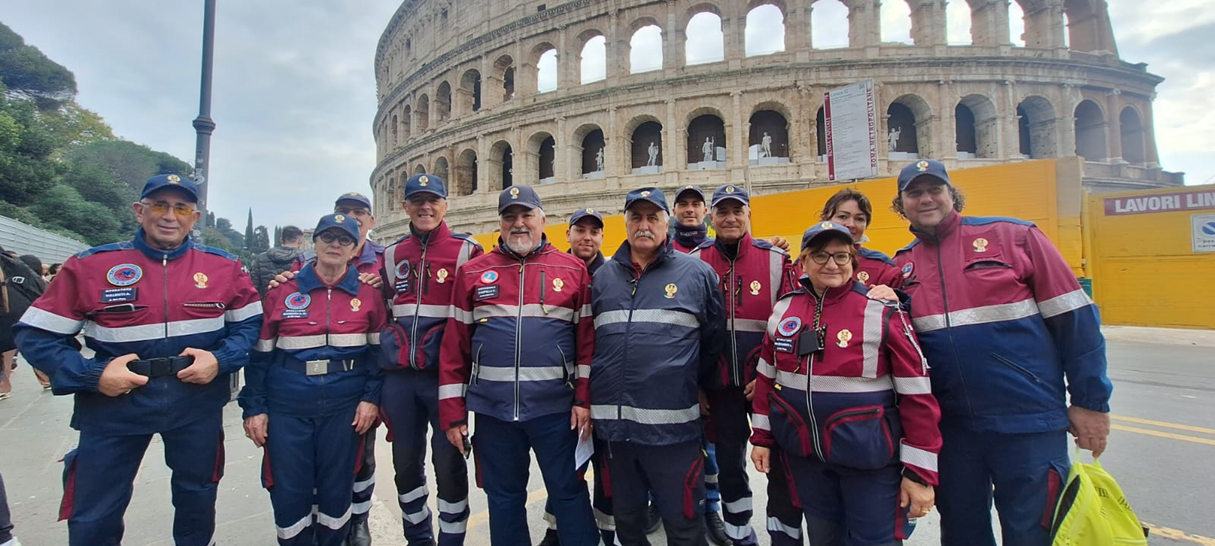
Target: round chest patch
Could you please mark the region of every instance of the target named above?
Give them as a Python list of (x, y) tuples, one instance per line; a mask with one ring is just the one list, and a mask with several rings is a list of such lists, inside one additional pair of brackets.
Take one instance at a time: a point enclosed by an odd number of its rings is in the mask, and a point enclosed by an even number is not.
[(311, 297), (307, 294), (296, 292), (289, 295), (285, 300), (285, 306), (291, 310), (301, 310), (306, 308), (310, 305)]
[(142, 278), (142, 271), (140, 267), (134, 264), (128, 264), (117, 265), (110, 269), (107, 274), (107, 280), (113, 285), (121, 287), (132, 285)]
[(487, 271), (482, 274), (480, 278), (481, 282), (486, 283), (493, 283), (498, 280), (498, 276), (497, 272), (493, 271)]
[(410, 274), (410, 265), (408, 261), (403, 261), (397, 265), (395, 273), (398, 279), (408, 279)]
[(790, 317), (781, 322), (778, 328), (778, 333), (786, 337), (791, 336), (798, 332), (802, 326), (802, 320), (798, 317)]
[(903, 266), (901, 272), (903, 277), (906, 278), (910, 277), (913, 271), (913, 264), (909, 262)]

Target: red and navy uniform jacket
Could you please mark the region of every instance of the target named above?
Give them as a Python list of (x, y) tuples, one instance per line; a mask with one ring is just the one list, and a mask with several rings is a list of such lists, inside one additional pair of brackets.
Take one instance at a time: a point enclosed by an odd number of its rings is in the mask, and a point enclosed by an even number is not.
[(669, 445), (702, 439), (698, 394), (702, 386), (713, 381), (724, 336), (725, 313), (716, 275), (708, 265), (693, 257), (674, 251), (669, 242), (644, 270), (632, 262), (630, 246), (627, 241), (597, 273), (592, 289), (596, 344), (590, 386), (595, 433), (601, 439), (611, 442), (632, 442), (643, 445)]
[[(174, 250), (165, 251), (148, 247), (141, 228), (132, 241), (99, 246), (80, 253), (65, 262), (55, 283), (28, 309), (14, 329), (20, 351), (35, 367), (51, 376), (54, 394), (75, 394), (75, 408), (71, 422), (73, 428), (106, 434), (149, 434), (178, 427), (225, 405), (230, 398), (228, 375), (246, 365), (262, 320), (260, 297), (236, 257), (223, 251), (197, 244), (190, 239)], [(206, 385), (183, 383), (174, 376), (157, 377), (125, 396), (109, 397), (96, 390), (104, 367), (115, 357), (135, 353), (141, 359), (178, 356), (186, 347), (210, 351), (219, 363), (219, 375)], [(92, 358), (84, 358), (74, 338), (82, 329), (86, 345), (95, 352)]]
[(894, 256), (904, 278), (903, 289), (912, 296), (911, 315), (932, 369), (933, 391), (942, 406), (943, 424), (999, 433), (1024, 433), (1062, 430), (1069, 426), (1066, 410), (1065, 381), (1072, 405), (1108, 413), (1112, 386), (1106, 374), (1105, 348), (1097, 308), (1078, 283), (1064, 259), (1048, 238), (1031, 223), (1007, 218), (964, 217), (952, 211), (937, 227), (935, 236), (914, 232), (918, 239)]
[(723, 388), (729, 386), (744, 386), (755, 379), (755, 370), (767, 320), (779, 296), (796, 288), (792, 265), (786, 253), (768, 242), (755, 239), (748, 233), (738, 242), (737, 249), (733, 256), (720, 239), (706, 241), (692, 251), (691, 256), (701, 259), (712, 267), (719, 279), (719, 287), (723, 294), (726, 313), (726, 341), (722, 349), (718, 371), (708, 388)]
[(883, 253), (878, 251), (864, 248), (860, 245), (856, 245), (857, 270), (854, 275), (854, 279), (869, 287), (884, 285), (896, 289), (901, 288), (903, 278), (900, 273), (899, 269), (889, 257)]
[(439, 383), (440, 417), (444, 430), (466, 423), (468, 410), (504, 421), (521, 421), (571, 410), (572, 406), (589, 407), (588, 381), (595, 344), (591, 307), (591, 279), (581, 259), (553, 248), (545, 238), (537, 249), (525, 256), (519, 256), (501, 242), (493, 251), (473, 259), (456, 269), (449, 319), (442, 346)]
[[(350, 265), (344, 277), (334, 287), (327, 286), (317, 277), (313, 263), (308, 263), (290, 280), (270, 290), (264, 299), (265, 313), (260, 333), (246, 373), (246, 384), (238, 398), (246, 418), (260, 414), (277, 413), (306, 417), (319, 417), (347, 411), (360, 401), (379, 404), (383, 373), (377, 365), (379, 336), (387, 315), (379, 289), (360, 282), (358, 269)], [(351, 361), (349, 365), (322, 375), (307, 375), (302, 369), (305, 362), (318, 360)]]
[[(753, 404), (753, 445), (768, 447), (777, 445), (791, 454), (869, 471), (902, 461), (906, 471), (914, 472), (924, 484), (937, 485), (937, 457), (942, 444), (939, 428), (940, 410), (932, 392), (926, 363), (920, 351), (908, 317), (895, 305), (867, 298), (868, 288), (859, 283), (828, 289), (822, 298), (815, 296), (807, 278), (800, 279), (803, 287), (781, 298), (768, 321)], [(803, 351), (805, 343), (815, 344), (822, 338), (822, 352)], [(821, 338), (815, 333), (816, 316), (824, 332)]]
[(417, 234), (410, 225), (410, 233), (384, 251), (384, 267), (380, 272), (391, 301), (392, 320), (383, 332), (381, 349), (387, 357), (380, 364), (387, 370), (411, 369), (438, 372), (443, 332), (450, 314), (451, 297), (457, 268), (473, 258), (483, 254), (482, 247), (470, 237), (452, 233), (445, 222), (441, 222), (433, 231), (425, 235)]
[[(355, 266), (360, 274), (372, 273), (379, 274), (383, 266), (385, 247), (368, 239), (364, 243), (359, 255), (351, 259), (349, 263)], [(309, 249), (300, 255), (292, 264), (292, 271), (299, 271), (307, 263), (315, 263), (316, 259), (315, 249)]]

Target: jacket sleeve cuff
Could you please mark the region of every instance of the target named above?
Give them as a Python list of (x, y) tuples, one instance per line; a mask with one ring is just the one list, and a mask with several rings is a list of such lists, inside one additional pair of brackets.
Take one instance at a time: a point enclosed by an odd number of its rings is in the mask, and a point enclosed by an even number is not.
[(1102, 413), (1110, 413), (1110, 407), (1108, 401), (1095, 401), (1071, 399), (1071, 405)]

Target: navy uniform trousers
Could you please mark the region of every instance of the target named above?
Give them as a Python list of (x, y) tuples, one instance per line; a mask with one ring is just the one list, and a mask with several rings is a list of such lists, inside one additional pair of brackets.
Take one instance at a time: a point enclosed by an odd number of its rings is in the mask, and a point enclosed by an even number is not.
[(357, 404), (353, 404), (346, 410), (320, 417), (302, 417), (270, 411), (263, 472), (263, 485), (270, 491), (278, 542), (282, 546), (340, 546), (348, 535), (351, 515), (351, 497), (361, 437), (353, 427)]
[(376, 466), (375, 455), (376, 433), (377, 425), (368, 430), (363, 436), (363, 444), (360, 450), (360, 458), (352, 492), (352, 508), (351, 527), (364, 524), (368, 519), (373, 497), (375, 481), (375, 470)]
[(403, 532), (409, 543), (424, 543), (435, 538), (427, 501), (428, 495), (425, 468), (427, 449), (427, 426), (433, 429), (430, 445), (437, 484), (437, 500), (439, 533), (437, 543), (444, 546), (457, 546), (463, 544), (469, 515), (467, 466), (458, 450), (451, 445), (439, 423), (438, 396), (438, 373), (430, 371), (401, 370), (385, 372), (380, 406), (391, 441), (398, 499), (403, 518)]
[(585, 482), (581, 481), (574, 466), (577, 432), (570, 429), (570, 412), (562, 412), (519, 421), (505, 421), (477, 413), (472, 441), (478, 469), (478, 480), (487, 495), (491, 542), (492, 546), (515, 546), (532, 544), (526, 517), (526, 501), (532, 451), (534, 451), (557, 523), (558, 535), (562, 546), (594, 546), (600, 544), (600, 537), (596, 527)]
[[(118, 546), (124, 534), (123, 516), (132, 497), (134, 480), (153, 434), (115, 435), (81, 431), (78, 447), (65, 456), (64, 493), (59, 519), (68, 519), (69, 546)], [(214, 532), (217, 485), (224, 471), (222, 412), (215, 410), (202, 417), (173, 429), (160, 432), (165, 452), (165, 462), (172, 472), (170, 484), (174, 509), (173, 535), (176, 546), (210, 546)]]
[(1038, 433), (1016, 434), (983, 433), (942, 426), (943, 446), (939, 456), (940, 486), (936, 488), (937, 505), (941, 515), (941, 540), (943, 546), (995, 546), (990, 510), (993, 500), (1001, 523), (1002, 544), (1006, 546), (1036, 546), (1050, 544), (1049, 527), (1061, 488), (1070, 471), (1066, 430)]
[(640, 445), (628, 442), (608, 442), (608, 455), (613, 507), (617, 526), (617, 538), (622, 546), (649, 546), (645, 531), (647, 516), (647, 493), (652, 492), (654, 503), (661, 517), (669, 546), (704, 546), (708, 545), (704, 524), (705, 491), (703, 466), (704, 460), (701, 440), (661, 446)]
[(801, 457), (784, 452), (783, 457), (794, 480), (806, 521), (806, 532), (809, 543), (814, 546), (894, 546), (910, 535), (914, 527), (907, 521), (907, 508), (899, 508), (899, 499), (902, 477), (902, 464), (898, 462), (876, 470), (861, 470), (823, 462), (814, 457)]

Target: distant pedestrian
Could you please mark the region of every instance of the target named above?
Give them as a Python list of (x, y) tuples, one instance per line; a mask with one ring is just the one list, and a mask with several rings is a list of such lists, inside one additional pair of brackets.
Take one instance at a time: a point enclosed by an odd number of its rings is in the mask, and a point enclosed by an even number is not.
[(29, 306), (42, 294), (44, 287), (41, 279), (27, 263), (0, 248), (0, 357), (0, 400), (10, 398), (12, 387), (10, 379), (12, 372), (15, 367), (16, 345), (13, 337), (12, 328)]
[(292, 225), (283, 227), (277, 246), (258, 255), (254, 258), (250, 273), (254, 286), (263, 298), (269, 290), (269, 283), (278, 273), (291, 269), (291, 265), (302, 253), (303, 234), (301, 229)]

